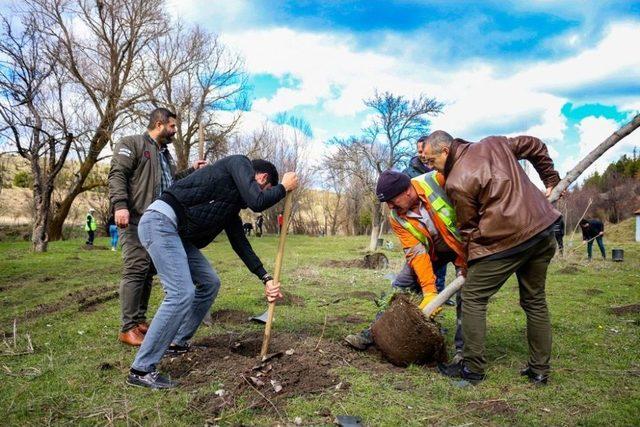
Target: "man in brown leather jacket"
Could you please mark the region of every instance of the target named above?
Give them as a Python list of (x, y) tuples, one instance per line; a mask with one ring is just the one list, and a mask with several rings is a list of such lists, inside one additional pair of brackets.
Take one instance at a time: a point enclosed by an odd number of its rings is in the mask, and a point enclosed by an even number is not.
[(486, 364), (484, 353), (487, 302), (514, 272), (518, 281), (521, 305), (527, 317), (527, 336), (529, 347), (528, 365), (520, 372), (535, 384), (546, 384), (550, 370), (551, 340), (551, 329), (545, 294), (545, 284), (548, 265), (557, 249), (552, 226), (561, 215), (547, 200), (544, 193), (532, 183), (518, 161), (524, 159), (530, 161), (545, 185), (547, 196), (560, 180), (544, 143), (537, 138), (528, 136), (510, 137), (495, 136), (473, 143), (453, 138), (444, 131), (437, 131), (426, 137), (425, 154), (427, 165), (443, 173), (446, 180), (445, 189), (456, 210), (459, 230), (466, 248), (468, 268), (466, 281), (462, 289), (462, 327), (464, 340), (463, 361), (457, 364), (439, 366), (440, 372), (446, 376), (463, 378), (472, 383), (483, 381)]
[(196, 161), (190, 169), (177, 173), (175, 163), (167, 148), (167, 144), (171, 143), (177, 129), (176, 115), (165, 108), (157, 108), (151, 112), (146, 132), (139, 135), (127, 136), (118, 141), (114, 149), (108, 180), (110, 200), (115, 212), (115, 222), (119, 229), (122, 245), (123, 275), (120, 287), (120, 297), (122, 313), (122, 324), (119, 341), (134, 346), (140, 345), (148, 328), (146, 313), (151, 290), (152, 279), (155, 271), (150, 258), (138, 238), (138, 221), (147, 207), (167, 188), (175, 181), (206, 165), (203, 160)]

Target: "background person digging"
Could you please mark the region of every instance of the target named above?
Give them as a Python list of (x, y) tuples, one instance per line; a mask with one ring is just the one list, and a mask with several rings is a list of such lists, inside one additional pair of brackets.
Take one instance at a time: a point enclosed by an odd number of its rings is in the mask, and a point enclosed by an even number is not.
[(467, 250), (468, 273), (462, 291), (462, 327), (464, 342), (463, 361), (455, 364), (438, 366), (443, 375), (463, 378), (475, 384), (485, 378), (486, 360), (484, 356), (487, 305), (490, 297), (495, 294), (512, 274), (516, 273), (520, 294), (520, 304), (526, 313), (529, 356), (528, 365), (521, 373), (537, 384), (546, 384), (550, 368), (551, 344), (551, 329), (545, 294), (546, 271), (556, 249), (553, 225), (560, 216), (544, 195), (529, 179), (519, 163), (521, 159), (530, 160), (547, 189), (547, 196), (560, 180), (545, 146), (539, 139), (528, 136), (510, 138), (498, 136), (486, 138), (476, 143), (455, 139), (443, 131), (436, 131), (426, 139), (425, 154), (428, 164), (445, 175), (446, 182), (445, 189), (456, 209), (459, 229)]
[(278, 173), (274, 165), (264, 160), (250, 161), (246, 156), (234, 155), (220, 160), (195, 172), (166, 190), (145, 212), (139, 223), (139, 239), (149, 253), (158, 272), (165, 292), (165, 296), (151, 323), (148, 331), (131, 367), (127, 380), (128, 384), (158, 389), (175, 387), (176, 383), (160, 375), (155, 369), (166, 351), (176, 354), (188, 352), (188, 341), (194, 334), (216, 297), (220, 284), (218, 276), (200, 250), (211, 242), (221, 231), (225, 232), (233, 249), (251, 272), (260, 278), (265, 285), (267, 299), (270, 303), (282, 297), (278, 285), (266, 271), (244, 233), (240, 210), (248, 207), (255, 212), (260, 212), (274, 205), (297, 187), (297, 177), (292, 171), (284, 174), (282, 184), (278, 184)]
[[(437, 296), (434, 271), (445, 263), (454, 262), (459, 275), (463, 273), (465, 266), (463, 251), (455, 224), (455, 213), (448, 200), (442, 186), (443, 176), (434, 171), (411, 179), (403, 173), (387, 170), (382, 173), (377, 183), (376, 192), (379, 202), (386, 202), (391, 212), (390, 217), (391, 227), (403, 246), (408, 265), (417, 279), (417, 284), (405, 289), (422, 295), (421, 309)], [(358, 334), (349, 335), (344, 339), (353, 347), (361, 350), (374, 343), (370, 328)], [(456, 350), (462, 350), (461, 334), (458, 326), (455, 340)], [(458, 300), (457, 314), (460, 314), (460, 300)]]
[(603, 260), (606, 259), (606, 251), (603, 243), (604, 227), (603, 223), (599, 220), (595, 219), (588, 220), (586, 219), (582, 219), (579, 224), (581, 228), (583, 241), (587, 243), (587, 250), (588, 260), (591, 261), (593, 252), (593, 245), (594, 239), (597, 243)]
[(140, 345), (148, 328), (146, 314), (155, 270), (147, 253), (138, 238), (138, 223), (144, 211), (160, 194), (177, 180), (204, 166), (206, 162), (202, 160), (196, 161), (191, 168), (176, 174), (176, 165), (166, 146), (172, 142), (177, 129), (176, 115), (165, 108), (157, 108), (151, 112), (146, 133), (124, 137), (115, 146), (108, 179), (110, 201), (114, 209), (115, 224), (120, 228), (123, 264), (123, 270), (120, 291), (122, 326), (118, 337), (121, 342), (134, 346)]

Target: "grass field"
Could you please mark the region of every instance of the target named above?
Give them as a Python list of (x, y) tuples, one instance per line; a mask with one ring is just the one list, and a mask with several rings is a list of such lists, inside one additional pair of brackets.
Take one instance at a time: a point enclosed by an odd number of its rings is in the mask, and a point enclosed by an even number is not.
[[(118, 286), (121, 263), (119, 253), (99, 249), (85, 250), (81, 240), (51, 243), (49, 253), (30, 254), (28, 242), (0, 243), (0, 328), (4, 333), (0, 359), (0, 412), (2, 425), (93, 424), (144, 425), (214, 425), (331, 424), (337, 415), (358, 415), (366, 425), (636, 425), (640, 424), (640, 322), (639, 305), (613, 311), (614, 307), (640, 303), (640, 245), (628, 242), (618, 244), (606, 241), (608, 251), (617, 246), (626, 250), (624, 263), (596, 260), (588, 264), (583, 246), (575, 249), (567, 259), (554, 259), (546, 286), (554, 330), (553, 373), (548, 387), (534, 388), (517, 374), (527, 359), (524, 315), (519, 306), (515, 282), (511, 279), (491, 302), (488, 315), (487, 357), (489, 362), (488, 379), (479, 386), (461, 388), (427, 367), (396, 368), (382, 361), (378, 352), (354, 353), (340, 343), (345, 334), (362, 329), (378, 310), (368, 296), (390, 289), (384, 275), (400, 267), (401, 251), (385, 251), (392, 263), (389, 270), (370, 270), (329, 266), (328, 261), (361, 259), (367, 238), (318, 238), (293, 236), (288, 239), (282, 286), (289, 295), (288, 304), (277, 306), (272, 343), (273, 349), (292, 349), (317, 365), (303, 365), (305, 372), (286, 371), (304, 377), (327, 377), (322, 389), (296, 391), (283, 373), (281, 398), (251, 385), (240, 389), (237, 378), (229, 377), (236, 364), (252, 364), (253, 348), (246, 352), (206, 353), (221, 357), (167, 361), (162, 367), (177, 375), (183, 386), (164, 393), (126, 386), (124, 379), (136, 351), (116, 341), (119, 324)], [(222, 277), (222, 288), (212, 310), (229, 316), (210, 327), (201, 327), (195, 340), (224, 347), (224, 337), (260, 337), (262, 326), (245, 322), (245, 314), (260, 314), (265, 308), (259, 281), (245, 269), (223, 236), (204, 251)], [(251, 239), (257, 252), (270, 269), (275, 256), (276, 237)], [(213, 411), (207, 403), (224, 400), (221, 390), (242, 390), (235, 400)], [(450, 352), (455, 311), (448, 307), (439, 321), (450, 331), (447, 336)], [(163, 292), (155, 285), (150, 306), (152, 311), (158, 306)], [(176, 364), (193, 368), (180, 374)], [(101, 238), (95, 244), (107, 248), (107, 239)], [(14, 343), (14, 318), (18, 337)]]

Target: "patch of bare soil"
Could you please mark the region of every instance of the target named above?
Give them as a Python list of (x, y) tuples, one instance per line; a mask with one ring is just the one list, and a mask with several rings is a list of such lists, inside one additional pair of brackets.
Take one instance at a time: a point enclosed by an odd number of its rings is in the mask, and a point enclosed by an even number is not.
[(592, 289), (587, 289), (584, 291), (585, 295), (590, 296), (594, 296), (602, 294), (603, 292), (602, 290), (594, 288), (590, 288)]
[(278, 301), (277, 303), (278, 305), (303, 307), (306, 305), (305, 300), (301, 297), (297, 295), (291, 293), (285, 292), (283, 292), (283, 299)]
[[(287, 398), (327, 392), (337, 393), (348, 388), (348, 384), (340, 381), (334, 369), (347, 366), (356, 366), (378, 372), (398, 369), (377, 358), (353, 351), (338, 343), (307, 336), (281, 333), (274, 335), (270, 343), (270, 355), (266, 361), (260, 363), (259, 356), (263, 337), (261, 331), (243, 334), (229, 333), (207, 337), (195, 343), (196, 348), (187, 354), (171, 359), (165, 358), (158, 368), (180, 382), (180, 386), (189, 390), (209, 388), (210, 384), (216, 384), (216, 392), (197, 393), (191, 402), (192, 408), (208, 415), (216, 415), (225, 409), (230, 411), (252, 409), (275, 411)], [(239, 408), (238, 400), (243, 402)]]
[(370, 291), (354, 291), (343, 295), (349, 298), (360, 299), (375, 301), (378, 297), (376, 294)]
[(444, 339), (440, 331), (440, 325), (426, 318), (415, 304), (405, 294), (398, 294), (393, 297), (390, 306), (371, 328), (376, 346), (391, 363), (398, 366), (408, 366), (409, 364), (430, 365), (446, 361), (447, 357)]
[(102, 245), (84, 245), (80, 246), (80, 249), (92, 251), (93, 250), (110, 250), (110, 247)]
[(634, 303), (636, 304), (631, 304), (622, 306), (614, 307), (610, 308), (610, 312), (614, 314), (619, 316), (627, 314), (633, 314), (640, 313), (640, 303)]
[(83, 305), (87, 305), (87, 308), (93, 305), (98, 304), (105, 301), (91, 303), (91, 301), (97, 301), (97, 297), (107, 294), (109, 295), (109, 299), (113, 299), (114, 286), (103, 286), (99, 287), (87, 288), (77, 291), (68, 293), (60, 300), (53, 302), (39, 305), (35, 308), (28, 311), (20, 317), (20, 321), (25, 321), (37, 318), (60, 311), (75, 304), (79, 304), (79, 310)]
[(570, 264), (559, 269), (558, 272), (559, 274), (574, 275), (580, 273), (580, 270), (576, 265)]
[(329, 260), (324, 262), (321, 266), (337, 268), (352, 268), (375, 269), (383, 269), (388, 268), (389, 264), (388, 258), (382, 253), (374, 253), (365, 255), (362, 259), (348, 260)]
[(79, 305), (78, 311), (84, 311), (89, 312), (96, 311), (99, 306), (100, 305), (108, 301), (116, 299), (119, 297), (119, 291), (113, 291), (94, 297), (84, 297), (77, 301)]
[(238, 324), (244, 324), (248, 322), (249, 318), (253, 316), (252, 314), (245, 311), (230, 309), (221, 309), (211, 313), (212, 319), (215, 323)]
[(329, 317), (327, 320), (328, 323), (335, 324), (345, 324), (343, 323), (355, 324), (364, 323), (366, 320), (360, 316), (354, 315), (340, 315), (342, 316), (337, 316)]

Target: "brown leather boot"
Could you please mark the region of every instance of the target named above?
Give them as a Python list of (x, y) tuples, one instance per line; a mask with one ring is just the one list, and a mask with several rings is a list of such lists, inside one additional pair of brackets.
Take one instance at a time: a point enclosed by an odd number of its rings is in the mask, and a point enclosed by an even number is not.
[(137, 325), (137, 328), (141, 334), (145, 335), (147, 332), (149, 328), (149, 324), (146, 322), (142, 322)]
[(124, 332), (120, 332), (118, 339), (123, 343), (133, 346), (140, 346), (144, 339), (144, 335), (139, 331), (138, 326), (128, 330)]

